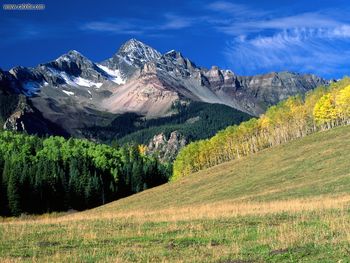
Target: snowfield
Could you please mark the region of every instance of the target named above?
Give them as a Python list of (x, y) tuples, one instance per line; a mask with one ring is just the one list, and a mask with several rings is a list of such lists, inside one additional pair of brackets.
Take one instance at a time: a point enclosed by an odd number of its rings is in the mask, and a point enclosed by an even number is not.
[(119, 70), (113, 70), (105, 66), (98, 64), (96, 65), (108, 75), (111, 77), (109, 79), (113, 82), (117, 84), (125, 84), (125, 80), (123, 79)]

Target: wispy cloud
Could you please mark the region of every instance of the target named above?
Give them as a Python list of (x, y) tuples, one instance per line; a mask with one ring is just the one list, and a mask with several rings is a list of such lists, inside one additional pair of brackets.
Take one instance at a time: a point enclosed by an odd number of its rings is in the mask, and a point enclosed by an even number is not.
[(275, 17), (267, 19), (256, 19), (238, 22), (229, 23), (216, 27), (217, 30), (222, 32), (226, 34), (235, 36), (239, 34), (257, 33), (266, 30), (283, 30), (297, 28), (313, 28), (317, 29), (324, 28), (330, 28), (338, 26), (342, 24), (342, 23), (334, 19), (319, 13), (302, 13), (302, 14), (280, 17)]
[(194, 18), (168, 13), (159, 18), (155, 17), (154, 21), (151, 21), (143, 19), (132, 19), (134, 18), (120, 20), (112, 19), (106, 19), (99, 21), (92, 21), (83, 23), (79, 29), (87, 32), (100, 32), (114, 34), (128, 34), (130, 35), (155, 34), (159, 33), (163, 31), (167, 31), (183, 29), (191, 27), (195, 23), (199, 21), (199, 18)]
[(349, 66), (348, 56), (350, 53), (350, 49), (343, 47), (348, 47), (350, 43), (350, 28), (347, 26), (341, 26), (331, 29), (297, 29), (285, 30), (270, 36), (257, 36), (250, 39), (241, 36), (228, 43), (227, 47), (224, 52), (230, 63), (238, 72), (245, 74), (253, 72), (288, 70), (315, 73), (325, 75), (336, 74), (342, 68)]
[(215, 1), (217, 2), (213, 2), (206, 7), (207, 9), (213, 11), (211, 12), (225, 13), (231, 15), (231, 19), (238, 20), (242, 18), (247, 19), (251, 17), (255, 17), (255, 18), (263, 16), (269, 13), (267, 11), (259, 10), (254, 9), (246, 5), (240, 4), (224, 1)]
[(163, 25), (162, 23), (158, 28), (162, 30), (177, 29), (181, 29), (190, 27), (199, 19), (182, 16), (171, 14), (166, 14), (165, 16), (166, 20)]
[(128, 34), (139, 35), (143, 33), (144, 33), (144, 29), (139, 29), (135, 26), (134, 25), (135, 22), (131, 23), (130, 21), (129, 23), (116, 21), (93, 21), (91, 22), (87, 22), (80, 26), (80, 29), (84, 31), (101, 32), (105, 33), (118, 34)]
[(229, 13), (240, 13), (250, 11), (250, 10), (247, 6), (230, 2), (224, 1), (217, 1), (212, 3), (207, 6), (207, 9), (214, 11), (217, 11)]
[[(345, 14), (347, 10), (318, 10), (296, 14), (290, 14), (287, 9), (279, 12), (272, 10), (255, 10), (248, 6), (233, 4), (229, 2), (219, 1), (211, 4), (209, 8), (223, 14), (221, 19), (218, 23), (212, 22), (211, 26), (219, 33), (223, 34), (230, 38), (223, 53), (229, 64), (236, 72), (243, 74), (254, 74), (258, 72), (289, 70), (314, 73), (329, 76), (337, 71), (346, 69), (350, 64), (347, 57), (350, 53), (350, 21)], [(245, 13), (258, 14), (250, 17)]]

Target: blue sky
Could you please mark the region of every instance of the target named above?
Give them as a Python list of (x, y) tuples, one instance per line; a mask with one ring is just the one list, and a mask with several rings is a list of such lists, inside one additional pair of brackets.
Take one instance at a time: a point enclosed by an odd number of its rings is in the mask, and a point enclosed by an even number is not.
[[(163, 52), (173, 49), (179, 50), (198, 65), (208, 67), (215, 65), (231, 70), (241, 75), (247, 75), (286, 70), (304, 73), (313, 73), (329, 78), (339, 78), (350, 73), (350, 8), (346, 1), (338, 0), (329, 1), (321, 0), (294, 0), (208, 1), (204, 0), (170, 1), (163, 0), (147, 1), (131, 0), (127, 1), (111, 0), (90, 1), (84, 0), (30, 0), (25, 3), (45, 3), (46, 9), (42, 11), (10, 11), (0, 10), (0, 68), (7, 69), (17, 65), (32, 66), (52, 60), (72, 49), (78, 50), (93, 61), (101, 61), (113, 55), (122, 43), (131, 38), (136, 38)], [(18, 0), (2, 0), (2, 3), (24, 3)]]

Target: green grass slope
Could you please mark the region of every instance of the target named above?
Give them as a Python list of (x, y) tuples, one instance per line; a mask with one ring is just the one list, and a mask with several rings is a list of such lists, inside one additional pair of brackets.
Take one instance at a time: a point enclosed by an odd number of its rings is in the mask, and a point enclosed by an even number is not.
[(212, 202), (231, 200), (240, 200), (263, 201), (337, 194), (350, 193), (350, 126), (337, 128), (324, 132), (320, 132), (299, 140), (263, 151), (248, 157), (222, 164), (194, 174), (177, 182), (167, 184), (110, 204), (99, 209), (99, 211), (150, 209), (159, 209), (182, 206), (204, 204)]
[(3, 219), (0, 223), (0, 262), (218, 262), (222, 263), (267, 262), (349, 262), (350, 252), (350, 161), (350, 127), (340, 127), (326, 132), (322, 132), (273, 148), (262, 151), (252, 156), (220, 165), (185, 178), (91, 210), (78, 213), (26, 216), (16, 219)]

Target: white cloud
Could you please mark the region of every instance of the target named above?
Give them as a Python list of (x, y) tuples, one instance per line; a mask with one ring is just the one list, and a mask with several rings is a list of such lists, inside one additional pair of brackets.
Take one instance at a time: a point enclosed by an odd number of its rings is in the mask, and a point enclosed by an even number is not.
[(165, 14), (158, 23), (154, 22), (150, 23), (150, 21), (138, 19), (128, 19), (121, 21), (113, 19), (109, 19), (98, 21), (92, 21), (84, 23), (80, 28), (81, 30), (89, 32), (104, 32), (114, 34), (118, 34), (141, 35), (146, 33), (149, 34), (156, 34), (161, 31), (182, 29), (190, 27), (196, 22), (199, 22), (199, 18), (193, 18), (171, 14)]
[[(227, 45), (223, 52), (229, 66), (239, 74), (253, 74), (260, 72), (287, 70), (315, 73), (323, 75), (339, 74), (339, 69), (345, 72), (350, 63), (347, 58), (350, 53), (350, 20), (346, 14), (346, 10), (321, 10), (290, 15), (289, 10), (276, 9), (279, 13), (273, 10), (254, 10), (248, 6), (233, 4), (229, 2), (219, 1), (208, 6), (213, 11), (221, 12), (222, 18), (217, 22), (213, 19), (209, 21), (214, 29), (218, 32), (231, 37), (232, 41), (228, 41)], [(250, 12), (258, 15), (252, 16), (245, 14)]]
[(165, 15), (166, 21), (163, 25), (160, 25), (159, 28), (163, 30), (172, 29), (181, 29), (190, 27), (194, 24), (195, 20), (195, 19), (187, 17), (170, 14), (167, 14)]
[(309, 72), (324, 75), (328, 75), (336, 72), (339, 68), (349, 64), (348, 57), (350, 50), (342, 47), (350, 45), (350, 28), (346, 25), (342, 25), (338, 27), (327, 29), (318, 29), (298, 28), (281, 31), (270, 36), (257, 36), (250, 38), (244, 36), (240, 36), (228, 44), (224, 52), (230, 63), (237, 72), (245, 74), (254, 71), (268, 71), (291, 70), (301, 72)]
[(217, 1), (208, 5), (206, 8), (207, 9), (213, 12), (225, 13), (231, 15), (231, 19), (236, 20), (242, 19), (242, 18), (246, 19), (251, 17), (255, 17), (255, 18), (263, 16), (267, 14), (268, 12), (266, 11), (253, 9), (246, 5), (240, 4), (224, 1)]
[(244, 5), (238, 4), (225, 1), (217, 1), (208, 5), (207, 8), (213, 11), (219, 11), (229, 13), (234, 13), (245, 12), (249, 9)]
[(240, 34), (257, 33), (266, 30), (281, 30), (297, 28), (319, 29), (326, 28), (333, 28), (341, 25), (341, 22), (329, 17), (319, 13), (315, 12), (316, 13), (306, 13), (290, 16), (277, 16), (267, 19), (250, 19), (243, 21), (231, 21), (228, 23), (216, 26), (216, 29), (220, 32), (230, 35), (236, 36)]
[(91, 21), (93, 22), (88, 22), (82, 25), (80, 29), (84, 31), (103, 32), (115, 34), (124, 34), (139, 35), (143, 33), (143, 30), (136, 29), (136, 27), (131, 23), (110, 22), (106, 21)]

